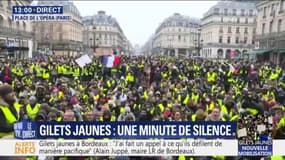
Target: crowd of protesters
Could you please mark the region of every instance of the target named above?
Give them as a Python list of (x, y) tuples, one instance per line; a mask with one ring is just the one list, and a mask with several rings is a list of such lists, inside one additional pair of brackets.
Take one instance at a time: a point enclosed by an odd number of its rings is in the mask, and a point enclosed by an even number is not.
[[(14, 122), (26, 119), (37, 121), (156, 121), (238, 121), (240, 117), (264, 115), (272, 116), (272, 122), (273, 138), (285, 139), (285, 120), (284, 116), (285, 102), (285, 78), (282, 66), (277, 66), (270, 63), (251, 63), (244, 61), (214, 61), (203, 59), (182, 59), (162, 57), (131, 57), (121, 56), (119, 64), (111, 68), (105, 67), (102, 57), (95, 57), (91, 63), (81, 68), (73, 58), (69, 58), (50, 56), (44, 56), (27, 60), (6, 60), (1, 63), (0, 85), (0, 138), (12, 135)], [(203, 159), (224, 159), (228, 157), (205, 157)], [(181, 159), (199, 159), (194, 157), (177, 157)], [(137, 157), (122, 157), (126, 159), (140, 159)]]

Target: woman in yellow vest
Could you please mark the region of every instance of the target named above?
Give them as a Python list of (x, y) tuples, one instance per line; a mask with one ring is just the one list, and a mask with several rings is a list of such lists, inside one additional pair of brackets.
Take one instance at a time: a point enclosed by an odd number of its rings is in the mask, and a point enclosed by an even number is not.
[(2, 138), (6, 136), (13, 135), (14, 127), (13, 129), (13, 124), (18, 121), (19, 121), (20, 117), (20, 113), (19, 115), (20, 109), (20, 105), (15, 105), (16, 100), (14, 91), (10, 85), (1, 85), (0, 88), (0, 138)]

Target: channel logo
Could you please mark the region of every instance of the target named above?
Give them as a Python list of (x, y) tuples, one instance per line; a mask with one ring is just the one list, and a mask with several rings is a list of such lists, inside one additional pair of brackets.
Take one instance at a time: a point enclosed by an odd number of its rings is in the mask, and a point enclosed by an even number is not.
[(18, 139), (36, 139), (36, 124), (34, 122), (28, 121), (20, 121), (22, 122), (18, 122), (14, 124), (14, 137)]

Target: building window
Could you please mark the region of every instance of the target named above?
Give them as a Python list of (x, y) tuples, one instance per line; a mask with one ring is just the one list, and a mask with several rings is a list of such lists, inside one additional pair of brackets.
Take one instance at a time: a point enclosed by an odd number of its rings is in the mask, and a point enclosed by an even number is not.
[(181, 37), (182, 36), (178, 35), (178, 40), (181, 41)]
[(236, 33), (241, 33), (239, 31), (239, 27), (236, 28)]
[(237, 23), (240, 23), (240, 18), (237, 18)]
[(253, 28), (253, 34), (256, 34), (256, 28)]
[(221, 35), (219, 38), (219, 43), (223, 43), (223, 37)]
[(181, 29), (179, 27), (178, 31), (181, 32)]
[(283, 20), (279, 19), (278, 24), (278, 29), (277, 29), (279, 33), (281, 31), (282, 21)]
[(219, 31), (219, 33), (223, 33), (223, 28), (224, 27), (220, 26)]
[(26, 31), (26, 24), (27, 23), (23, 22), (23, 31)]
[(12, 28), (12, 21), (9, 17), (8, 19), (8, 27), (11, 28)]
[(265, 23), (263, 23), (262, 26), (262, 35), (264, 35), (265, 31)]
[(263, 14), (263, 18), (266, 18), (266, 13), (267, 7), (264, 7)]
[(59, 40), (63, 40), (63, 34), (61, 33), (59, 33)]
[(251, 10), (253, 9), (249, 10), (249, 16), (253, 16), (253, 10)]
[(271, 13), (269, 14), (273, 15), (274, 9), (274, 4), (272, 4), (271, 7)]
[(236, 11), (238, 10), (234, 9), (233, 10), (233, 15), (236, 16)]
[(223, 17), (221, 17), (221, 22), (223, 22)]
[(228, 33), (231, 33), (231, 27), (228, 27)]
[(11, 0), (8, 0), (8, 5), (7, 7), (10, 11), (11, 7)]
[(0, 14), (0, 26), (4, 26), (4, 19)]
[(284, 8), (284, 0), (281, 0), (280, 2), (280, 6), (279, 13), (282, 13)]
[(271, 21), (269, 27), (269, 33), (272, 33), (273, 25), (273, 21)]
[(215, 8), (214, 10), (214, 14), (219, 14), (219, 8)]
[(248, 28), (246, 26), (244, 33), (247, 34), (248, 32)]
[(228, 9), (224, 9), (224, 15), (228, 15)]
[(241, 16), (244, 16), (245, 14), (245, 10), (243, 9), (241, 9)]
[(247, 42), (247, 37), (244, 37), (244, 44), (248, 43)]
[(248, 21), (248, 18), (245, 18), (245, 22), (247, 25)]
[(236, 37), (236, 41), (235, 41), (237, 45), (239, 42), (239, 37)]
[(255, 43), (254, 39), (252, 39), (252, 45), (256, 44)]
[(227, 39), (227, 43), (230, 44), (231, 42), (231, 37), (228, 37)]

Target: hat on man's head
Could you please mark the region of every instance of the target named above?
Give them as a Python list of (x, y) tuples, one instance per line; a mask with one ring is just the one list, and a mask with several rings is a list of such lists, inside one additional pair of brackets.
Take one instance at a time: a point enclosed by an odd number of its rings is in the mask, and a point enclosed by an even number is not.
[(8, 94), (13, 92), (13, 88), (9, 85), (7, 84), (3, 84), (5, 85), (1, 85), (0, 88), (0, 96), (2, 97)]

